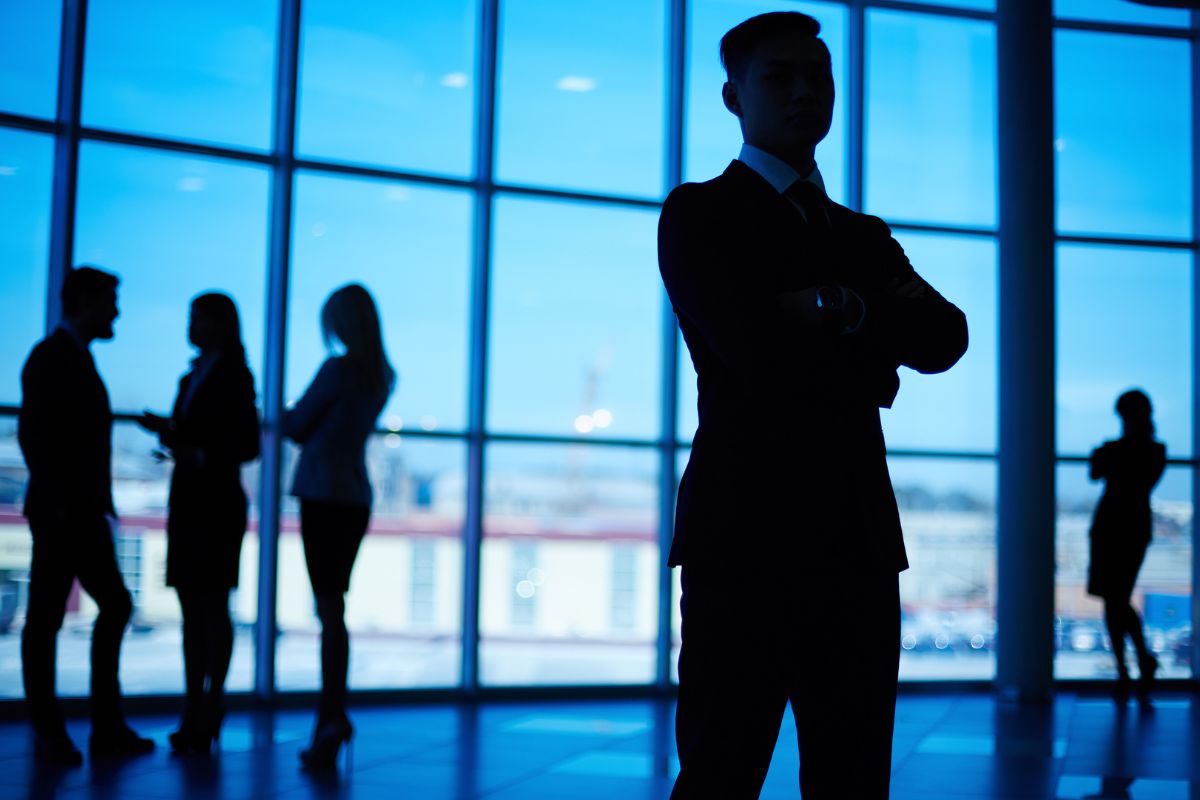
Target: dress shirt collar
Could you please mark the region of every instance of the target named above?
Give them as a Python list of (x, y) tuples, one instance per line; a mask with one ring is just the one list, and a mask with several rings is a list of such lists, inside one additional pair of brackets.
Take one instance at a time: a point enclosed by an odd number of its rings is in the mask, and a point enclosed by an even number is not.
[(738, 159), (766, 180), (781, 195), (795, 182), (802, 179), (812, 183), (820, 189), (822, 194), (826, 194), (823, 179), (818, 167), (814, 164), (812, 171), (806, 176), (802, 176), (792, 167), (780, 159), (752, 145), (743, 143)]

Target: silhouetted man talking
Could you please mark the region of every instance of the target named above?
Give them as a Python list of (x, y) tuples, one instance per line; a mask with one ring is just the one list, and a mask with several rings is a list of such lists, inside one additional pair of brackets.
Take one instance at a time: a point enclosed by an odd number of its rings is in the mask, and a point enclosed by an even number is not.
[(69, 271), (61, 290), (64, 323), (34, 347), (21, 373), (22, 397), (17, 437), (30, 475), (24, 508), (33, 539), (28, 606), (21, 644), (24, 685), (35, 735), (35, 754), (41, 759), (74, 766), (83, 759), (68, 735), (55, 693), (56, 641), (73, 581), (78, 580), (98, 606), (91, 648), (91, 754), (103, 756), (135, 755), (153, 750), (153, 741), (137, 736), (127, 725), (120, 709), (118, 670), (120, 644), (133, 607), (117, 564), (113, 538), (115, 515), (111, 489), (111, 415), (108, 394), (88, 349), (92, 341), (112, 339), (117, 310), (117, 277), (104, 271), (85, 267)]
[(830, 127), (834, 98), (830, 58), (817, 21), (801, 13), (781, 12), (753, 17), (730, 30), (721, 41), (725, 105), (740, 121), (745, 143), (737, 160), (711, 182), (680, 185), (665, 201), (659, 227), (659, 267), (699, 377), (699, 425), (679, 493), (670, 564), (682, 567), (682, 645), (676, 731), (681, 767), (673, 798), (754, 798), (762, 787), (787, 702), (792, 704), (798, 729), (801, 789), (805, 800), (887, 798), (899, 652), (898, 573), (908, 565), (888, 471), (878, 409), (890, 406), (898, 389), (900, 364), (924, 373), (944, 372), (960, 358), (968, 345), (965, 316), (918, 276), (884, 222), (836, 204), (827, 198), (813, 152)]

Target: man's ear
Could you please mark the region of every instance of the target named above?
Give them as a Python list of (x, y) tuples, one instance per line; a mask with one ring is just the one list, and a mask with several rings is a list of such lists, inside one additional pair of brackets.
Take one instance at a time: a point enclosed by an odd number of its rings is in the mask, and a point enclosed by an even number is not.
[(723, 84), (722, 91), (722, 97), (725, 107), (736, 116), (740, 118), (742, 115), (736, 88), (730, 80)]

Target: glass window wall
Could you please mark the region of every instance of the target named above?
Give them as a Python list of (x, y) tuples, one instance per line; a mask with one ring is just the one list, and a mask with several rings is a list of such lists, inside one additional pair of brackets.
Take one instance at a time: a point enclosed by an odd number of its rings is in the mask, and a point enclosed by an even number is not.
[[(178, 608), (164, 578), (167, 465), (128, 414), (167, 410), (192, 353), (185, 340), (188, 300), (212, 288), (234, 295), (261, 399), (268, 352), (283, 356), (282, 402), (295, 401), (327, 354), (317, 319), (330, 290), (355, 280), (373, 291), (399, 381), (367, 450), (377, 503), (346, 602), (354, 640), (353, 689), (460, 687), (475, 658), (483, 687), (651, 683), (678, 655), (678, 570), (672, 574), (671, 652), (657, 654), (662, 470), (684, 471), (695, 420), (695, 377), (682, 342), (677, 363), (666, 360), (654, 225), (671, 164), (689, 180), (707, 180), (724, 169), (741, 144), (737, 121), (722, 105), (718, 39), (733, 24), (762, 11), (801, 10), (820, 19), (839, 91), (831, 132), (816, 154), (831, 197), (886, 218), (918, 271), (968, 314), (972, 348), (950, 374), (926, 377), (904, 370), (896, 407), (882, 412), (891, 467), (913, 567), (901, 577), (904, 680), (991, 679), (995, 670), (995, 458), (997, 435), (996, 77), (994, 0), (956, 0), (898, 8), (829, 0), (646, 0), (557, 4), (531, 0), (453, 0), (402, 13), (378, 3), (307, 0), (297, 24), (296, 151), (272, 152), (277, 62), (287, 43), (277, 0), (159, 3), (142, 0), (90, 0), (83, 47), (82, 130), (56, 124), (61, 3), (9, 3), (0, 39), (0, 310), (7, 349), (0, 348), (0, 697), (20, 696), (19, 654), (30, 541), (19, 507), (26, 477), (14, 432), (19, 368), (51, 309), (50, 221), (56, 212), (72, 234), (72, 260), (114, 269), (123, 279), (116, 340), (94, 348), (121, 419), (114, 434), (114, 483), (122, 522), (117, 551), (138, 610), (124, 650), (123, 679), (131, 694), (181, 691)], [(1108, 669), (1097, 604), (1086, 596), (1087, 529), (1098, 492), (1079, 459), (1117, 430), (1111, 404), (1121, 389), (1140, 384), (1152, 395), (1173, 463), (1154, 496), (1154, 539), (1134, 597), (1169, 676), (1188, 675), (1192, 499), (1194, 225), (1191, 56), (1185, 13), (1108, 0), (1056, 2), (1058, 231), (1058, 436), (1058, 676), (1103, 677)], [(311, 690), (318, 684), (317, 630), (290, 481), (297, 450), (284, 447), (276, 620), (276, 689)], [(238, 632), (230, 690), (251, 690), (257, 617), (259, 464), (242, 475), (253, 506), (233, 608)], [(76, 593), (60, 645), (60, 690), (70, 696), (86, 692), (86, 634), (94, 609)], [(56, 144), (80, 149), (74, 209), (52, 209)], [(474, 532), (482, 531), (478, 587), (467, 585)], [(679, 381), (675, 415), (662, 413), (664, 376)], [(464, 602), (479, 595), (479, 630), (464, 629)], [(286, 309), (281, 327), (268, 331), (268, 308)], [(685, 99), (677, 120), (668, 107), (672, 86)], [(270, 263), (271, 225), (286, 244)], [(671, 53), (673, 29), (683, 32), (682, 60)], [(1122, 103), (1096, 102), (1096, 91), (1120, 94)], [(479, 127), (493, 98), (494, 131)]]

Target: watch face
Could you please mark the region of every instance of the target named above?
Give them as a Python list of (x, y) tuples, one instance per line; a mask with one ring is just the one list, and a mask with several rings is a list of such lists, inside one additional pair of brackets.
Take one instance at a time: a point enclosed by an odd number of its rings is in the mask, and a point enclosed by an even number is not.
[(843, 305), (843, 299), (842, 294), (837, 287), (820, 287), (817, 292), (817, 309), (824, 311), (833, 312), (841, 309)]

